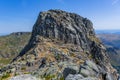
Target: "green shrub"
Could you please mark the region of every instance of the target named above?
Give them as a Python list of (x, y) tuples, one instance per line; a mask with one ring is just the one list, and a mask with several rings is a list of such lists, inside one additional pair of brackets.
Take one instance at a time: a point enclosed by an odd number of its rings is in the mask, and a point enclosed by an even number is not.
[(5, 80), (9, 78), (10, 77), (10, 73), (7, 73), (3, 75), (1, 79), (1, 80)]
[(45, 80), (52, 80), (52, 78), (55, 78), (55, 75), (47, 75), (46, 77), (45, 75)]
[(24, 70), (22, 71), (26, 70), (26, 67), (22, 67), (21, 70)]

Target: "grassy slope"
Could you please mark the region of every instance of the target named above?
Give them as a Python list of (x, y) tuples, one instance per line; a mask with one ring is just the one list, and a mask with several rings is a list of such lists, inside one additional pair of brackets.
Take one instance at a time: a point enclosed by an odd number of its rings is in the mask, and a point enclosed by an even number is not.
[(30, 33), (26, 33), (22, 34), (23, 33), (20, 34), (16, 33), (12, 33), (12, 34), (5, 36), (1, 36), (0, 39), (0, 67), (1, 67), (7, 64), (11, 61), (11, 58), (12, 60), (14, 56), (15, 57), (24, 47), (27, 43), (29, 39), (31, 34)]

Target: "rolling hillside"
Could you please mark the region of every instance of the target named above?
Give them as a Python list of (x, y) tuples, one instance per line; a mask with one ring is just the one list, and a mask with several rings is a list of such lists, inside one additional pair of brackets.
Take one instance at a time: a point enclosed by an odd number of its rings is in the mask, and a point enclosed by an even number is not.
[(31, 33), (27, 32), (19, 32), (15, 33), (11, 33), (10, 35), (2, 36), (0, 38), (0, 67), (1, 67), (9, 63), (16, 55), (20, 53), (20, 52), (28, 42), (28, 41), (30, 37)]

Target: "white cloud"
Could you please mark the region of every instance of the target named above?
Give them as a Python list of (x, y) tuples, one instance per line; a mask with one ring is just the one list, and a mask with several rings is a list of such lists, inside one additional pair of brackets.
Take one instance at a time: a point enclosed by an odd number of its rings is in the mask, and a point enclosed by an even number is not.
[(113, 0), (112, 5), (113, 5), (117, 4), (120, 0)]

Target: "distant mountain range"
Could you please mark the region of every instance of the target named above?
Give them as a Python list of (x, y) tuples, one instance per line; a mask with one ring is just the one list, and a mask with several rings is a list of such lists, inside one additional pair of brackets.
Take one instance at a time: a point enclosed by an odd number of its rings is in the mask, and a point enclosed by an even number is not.
[(0, 33), (0, 36), (8, 35), (10, 33)]
[[(111, 34), (120, 34), (120, 30), (95, 30), (96, 34), (103, 34), (104, 33), (106, 34), (106, 33), (109, 33), (110, 34), (111, 33)], [(10, 33), (0, 33), (0, 36), (9, 35)], [(18, 33), (16, 32), (16, 33)], [(12, 32), (11, 32), (12, 33)]]
[(106, 31), (104, 30), (102, 31), (98, 31), (97, 34), (97, 38), (98, 36), (106, 47), (108, 52), (108, 54), (109, 56), (112, 64), (118, 71), (120, 74), (120, 31), (118, 30), (115, 31), (113, 30)]
[(22, 33), (26, 33), (24, 34), (29, 33), (29, 31), (27, 32), (20, 31), (22, 32), (18, 31), (20, 32), (16, 32), (6, 33), (0, 33), (0, 36), (7, 36), (7, 35), (15, 33), (15, 34)]
[(99, 34), (103, 33), (101, 34), (105, 33), (106, 35), (106, 33), (109, 34), (120, 34), (120, 30), (96, 30), (94, 31), (98, 34)]

